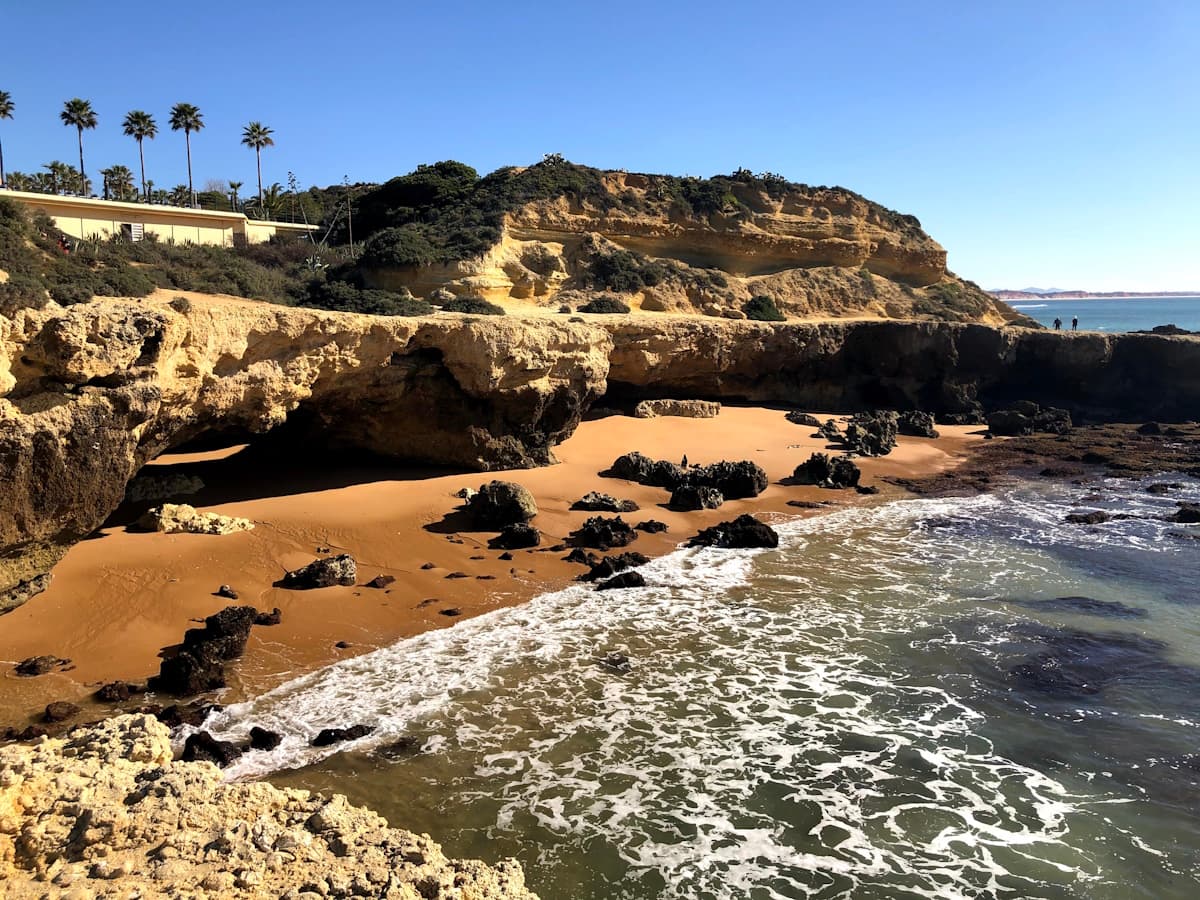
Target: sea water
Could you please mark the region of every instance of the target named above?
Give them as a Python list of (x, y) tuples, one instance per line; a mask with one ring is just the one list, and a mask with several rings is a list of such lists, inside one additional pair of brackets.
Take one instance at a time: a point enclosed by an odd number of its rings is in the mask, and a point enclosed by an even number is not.
[(1030, 299), (1007, 301), (1013, 308), (1035, 319), (1046, 327), (1052, 327), (1055, 319), (1061, 319), (1064, 330), (1069, 329), (1073, 317), (1078, 317), (1080, 330), (1114, 332), (1149, 330), (1158, 325), (1174, 324), (1183, 329), (1200, 332), (1200, 297), (1101, 298), (1076, 300)]
[[(430, 833), (453, 856), (519, 858), (542, 898), (634, 898), (967, 897), (1192, 898), (1200, 895), (1200, 548), (1193, 527), (1165, 523), (1180, 500), (1200, 500), (1200, 482), (1182, 480), (1167, 496), (1146, 493), (1144, 483), (1116, 480), (1082, 487), (1029, 482), (986, 497), (906, 501), (779, 523), (781, 547), (770, 551), (681, 550), (643, 567), (648, 587), (599, 593), (582, 584), (336, 664), (215, 715), (206, 725), (220, 737), (241, 740), (256, 723), (285, 734), (276, 751), (247, 753), (229, 775), (348, 794), (406, 828)], [(377, 730), (354, 744), (317, 749), (307, 743), (320, 728), (362, 722)], [(1066, 524), (1064, 515), (1083, 506), (1134, 515), (1094, 527)], [(614, 650), (629, 657), (628, 673), (603, 665)]]

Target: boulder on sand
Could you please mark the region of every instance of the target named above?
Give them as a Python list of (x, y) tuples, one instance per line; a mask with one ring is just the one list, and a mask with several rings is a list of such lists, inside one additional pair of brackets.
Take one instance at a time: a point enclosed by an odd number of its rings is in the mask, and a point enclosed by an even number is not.
[(535, 547), (540, 544), (541, 535), (538, 529), (525, 522), (519, 522), (504, 526), (499, 535), (489, 541), (489, 547), (493, 549), (511, 550)]
[(305, 590), (329, 587), (337, 585), (346, 586), (354, 586), (357, 576), (356, 560), (348, 554), (341, 554), (337, 556), (319, 559), (300, 568), (286, 573), (284, 577), (275, 583), (275, 586), (298, 590)]
[(895, 412), (884, 410), (856, 413), (847, 423), (840, 441), (846, 450), (863, 456), (874, 457), (886, 455), (895, 448), (898, 428), (898, 417)]
[(694, 400), (654, 399), (639, 402), (635, 408), (634, 413), (635, 418), (653, 418), (664, 416), (699, 418), (711, 418), (719, 415), (721, 407), (720, 403), (711, 401)]
[(1043, 432), (1057, 434), (1067, 434), (1074, 428), (1070, 414), (1067, 410), (1050, 407), (1041, 407), (1036, 403), (1029, 401), (1020, 401), (1007, 408), (994, 411), (987, 416), (987, 426), (993, 434), (1005, 436), (1029, 435)]
[(627, 570), (597, 585), (597, 590), (602, 591), (639, 587), (644, 587), (646, 583), (643, 575), (635, 570)]
[(594, 564), (589, 572), (579, 576), (578, 580), (588, 582), (598, 581), (609, 578), (622, 571), (649, 563), (649, 558), (642, 554), (635, 551), (630, 551), (614, 556), (606, 556), (600, 561)]
[(243, 752), (242, 748), (231, 742), (216, 739), (206, 731), (199, 731), (187, 736), (181, 758), (185, 762), (205, 761), (213, 763), (219, 767), (223, 768), (233, 763)]
[(221, 535), (252, 529), (255, 525), (248, 519), (207, 512), (201, 512), (186, 504), (164, 504), (151, 509), (138, 520), (138, 526), (146, 530), (164, 533), (187, 533)]
[(811, 414), (794, 410), (787, 413), (785, 417), (788, 422), (799, 425), (819, 428), (822, 424), (818, 418)]
[(831, 457), (825, 453), (816, 452), (812, 454), (808, 460), (795, 468), (791, 481), (796, 484), (818, 486), (836, 489), (855, 487), (859, 484), (861, 472), (858, 466), (847, 457)]
[(935, 439), (940, 436), (935, 427), (935, 422), (932, 414), (916, 410), (910, 410), (899, 413), (897, 423), (898, 432), (902, 435)]
[(571, 506), (571, 510), (625, 513), (636, 511), (640, 508), (636, 503), (630, 500), (619, 500), (611, 495), (593, 491), (586, 494)]
[(610, 518), (595, 516), (587, 519), (583, 526), (570, 534), (569, 539), (574, 546), (607, 550), (628, 545), (638, 538), (637, 532), (619, 516)]
[(744, 514), (732, 521), (724, 522), (700, 532), (688, 542), (688, 546), (703, 546), (729, 549), (744, 548), (773, 548), (778, 546), (778, 535), (772, 528), (749, 514)]
[(229, 607), (205, 619), (205, 628), (190, 629), (185, 633), (182, 649), (162, 661), (159, 674), (150, 680), (154, 690), (180, 697), (189, 696), (225, 686), (224, 662), (242, 656), (251, 628), (259, 614), (255, 608), (250, 606)]
[(538, 509), (532, 494), (523, 486), (512, 482), (494, 480), (482, 485), (470, 499), (467, 506), (468, 511), (478, 525), (485, 528), (501, 528), (506, 525), (529, 521), (536, 516)]
[(702, 485), (685, 484), (678, 487), (673, 491), (668, 505), (672, 510), (683, 511), (690, 511), (719, 508), (723, 503), (725, 499), (721, 491), (713, 487)]

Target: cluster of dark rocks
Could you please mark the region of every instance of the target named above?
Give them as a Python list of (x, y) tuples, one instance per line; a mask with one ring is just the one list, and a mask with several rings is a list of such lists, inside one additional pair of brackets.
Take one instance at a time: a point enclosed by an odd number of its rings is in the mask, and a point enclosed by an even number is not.
[(600, 516), (588, 517), (580, 528), (570, 533), (568, 540), (575, 548), (592, 548), (604, 551), (629, 545), (638, 538), (638, 532), (619, 516), (607, 518)]
[(861, 470), (848, 456), (832, 457), (827, 453), (816, 452), (805, 462), (796, 467), (791, 478), (792, 483), (802, 485), (814, 485), (827, 488), (837, 489), (858, 487), (861, 476)]
[(468, 498), (467, 511), (477, 526), (486, 529), (499, 529), (499, 534), (489, 541), (489, 547), (506, 551), (536, 547), (541, 543), (541, 532), (529, 522), (537, 515), (538, 509), (533, 495), (523, 486), (514, 482), (494, 480), (483, 485)]
[(630, 500), (619, 500), (611, 495), (594, 491), (586, 494), (571, 506), (571, 510), (580, 511), (626, 513), (634, 512), (639, 510), (638, 504)]
[(706, 465), (685, 465), (652, 459), (634, 450), (616, 459), (605, 475), (671, 491), (670, 508), (685, 511), (718, 508), (726, 499), (740, 499), (758, 496), (769, 485), (765, 470), (752, 461), (722, 461)]
[(710, 528), (704, 529), (689, 541), (688, 546), (693, 547), (702, 546), (729, 549), (774, 548), (778, 546), (779, 538), (775, 530), (752, 515), (744, 514), (733, 520), (720, 523)]
[[(224, 769), (250, 750), (271, 751), (278, 747), (282, 741), (282, 736), (274, 731), (255, 726), (250, 729), (249, 740), (242, 744), (221, 740), (202, 730), (194, 732), (186, 738), (181, 757), (185, 761), (208, 761)], [(335, 727), (323, 729), (309, 741), (310, 746), (323, 747), (358, 739), (373, 733), (374, 727), (362, 723), (347, 727)]]
[(204, 627), (190, 629), (185, 633), (182, 646), (162, 660), (159, 674), (150, 680), (150, 688), (173, 696), (186, 697), (225, 686), (225, 663), (243, 655), (252, 625), (278, 624), (282, 615), (277, 608), (270, 613), (259, 613), (253, 606), (230, 606), (206, 618)]
[(1064, 409), (1049, 407), (1042, 407), (1033, 401), (1019, 401), (1006, 408), (993, 411), (987, 415), (987, 427), (992, 434), (1000, 436), (1014, 436), (1031, 435), (1036, 433), (1067, 434), (1072, 430), (1073, 424), (1070, 413)]

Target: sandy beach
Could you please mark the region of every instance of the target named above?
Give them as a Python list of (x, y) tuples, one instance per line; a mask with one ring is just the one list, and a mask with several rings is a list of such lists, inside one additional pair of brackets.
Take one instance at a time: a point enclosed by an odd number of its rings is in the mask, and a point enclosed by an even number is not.
[[(879, 482), (881, 476), (914, 477), (951, 468), (975, 437), (976, 427), (944, 428), (940, 439), (901, 438), (899, 447), (885, 458), (860, 460), (864, 484), (877, 484), (882, 492), (874, 496), (778, 484), (812, 453), (826, 446), (810, 429), (787, 422), (781, 409), (727, 407), (714, 419), (611, 417), (583, 423), (571, 438), (555, 449), (558, 466), (487, 474), (421, 470), (376, 462), (314, 467), (312, 461), (268, 456), (252, 447), (163, 455), (146, 472), (196, 474), (206, 483), (201, 493), (176, 499), (210, 511), (253, 519), (254, 530), (222, 536), (141, 533), (117, 523), (73, 547), (54, 571), (50, 589), (5, 617), (0, 632), (0, 659), (7, 665), (0, 697), (0, 724), (26, 725), (52, 700), (85, 701), (98, 686), (111, 680), (143, 681), (158, 670), (160, 649), (178, 643), (187, 627), (233, 602), (213, 594), (222, 583), (237, 589), (240, 603), (283, 610), (280, 626), (254, 628), (245, 657), (229, 668), (230, 686), (219, 699), (226, 702), (262, 692), (297, 674), (469, 617), (524, 601), (568, 582), (585, 569), (546, 549), (560, 543), (592, 513), (569, 510), (573, 502), (593, 489), (637, 502), (641, 509), (624, 517), (632, 523), (654, 518), (670, 526), (667, 534), (641, 536), (630, 548), (652, 556), (668, 552), (706, 526), (750, 511), (770, 517), (816, 514), (787, 504), (794, 499), (844, 504), (881, 502), (903, 496), (901, 489)], [(772, 483), (757, 499), (726, 502), (720, 510), (682, 513), (666, 510), (667, 491), (599, 476), (616, 457), (634, 449), (656, 458), (704, 463), (748, 458), (762, 466)], [(534, 493), (540, 511), (534, 523), (544, 535), (541, 549), (514, 551), (510, 562), (486, 543), (495, 533), (479, 532), (460, 513), (456, 492), (492, 478), (516, 480)], [(358, 560), (359, 585), (297, 592), (271, 586), (283, 574), (325, 553), (350, 553)], [(69, 669), (34, 678), (17, 677), (10, 667), (23, 658), (48, 653), (73, 660)], [(370, 589), (362, 584), (380, 573), (397, 579), (387, 589)], [(96, 715), (111, 707), (88, 707)]]

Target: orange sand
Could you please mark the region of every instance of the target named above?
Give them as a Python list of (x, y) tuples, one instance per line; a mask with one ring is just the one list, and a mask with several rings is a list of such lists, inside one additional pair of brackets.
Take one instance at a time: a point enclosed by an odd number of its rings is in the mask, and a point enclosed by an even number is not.
[[(178, 643), (188, 626), (233, 602), (212, 595), (225, 582), (241, 593), (239, 602), (284, 612), (281, 626), (254, 628), (245, 658), (230, 666), (226, 701), (263, 691), (294, 675), (459, 620), (440, 613), (456, 607), (464, 618), (520, 602), (566, 583), (585, 569), (562, 561), (565, 552), (515, 551), (511, 563), (486, 546), (493, 534), (476, 532), (455, 512), (461, 503), (452, 493), (496, 477), (522, 482), (537, 498), (544, 548), (558, 543), (592, 513), (568, 511), (569, 505), (591, 489), (638, 502), (642, 510), (625, 516), (632, 524), (653, 517), (671, 526), (667, 535), (643, 535), (630, 547), (652, 556), (670, 551), (700, 528), (745, 512), (808, 515), (786, 501), (879, 502), (904, 495), (886, 484), (878, 497), (777, 484), (823, 443), (807, 428), (786, 422), (783, 410), (725, 407), (716, 419), (613, 417), (585, 423), (556, 450), (559, 466), (481, 475), (355, 465), (315, 472), (313, 464), (258, 458), (253, 451), (166, 455), (152, 464), (162, 470), (199, 474), (207, 486), (199, 495), (173, 499), (257, 522), (255, 530), (223, 536), (145, 534), (113, 526), (72, 548), (55, 569), (50, 589), (3, 618), (0, 638), (0, 724), (26, 724), (29, 715), (54, 699), (83, 700), (100, 684), (115, 679), (141, 681), (158, 670), (160, 648)], [(727, 502), (717, 511), (677, 513), (664, 509), (667, 491), (598, 476), (620, 454), (636, 449), (654, 458), (701, 463), (749, 458), (763, 467), (773, 482), (759, 498)], [(940, 440), (902, 438), (898, 450), (879, 460), (860, 460), (866, 485), (882, 476), (927, 474), (953, 465), (973, 438), (969, 428), (944, 428)], [(393, 574), (397, 581), (384, 591), (362, 587), (291, 591), (270, 586), (285, 572), (315, 559), (318, 546), (352, 554), (358, 560), (360, 585), (378, 574)], [(73, 659), (73, 669), (34, 678), (15, 677), (11, 664), (42, 653)], [(469, 578), (446, 579), (450, 572), (465, 572)]]

